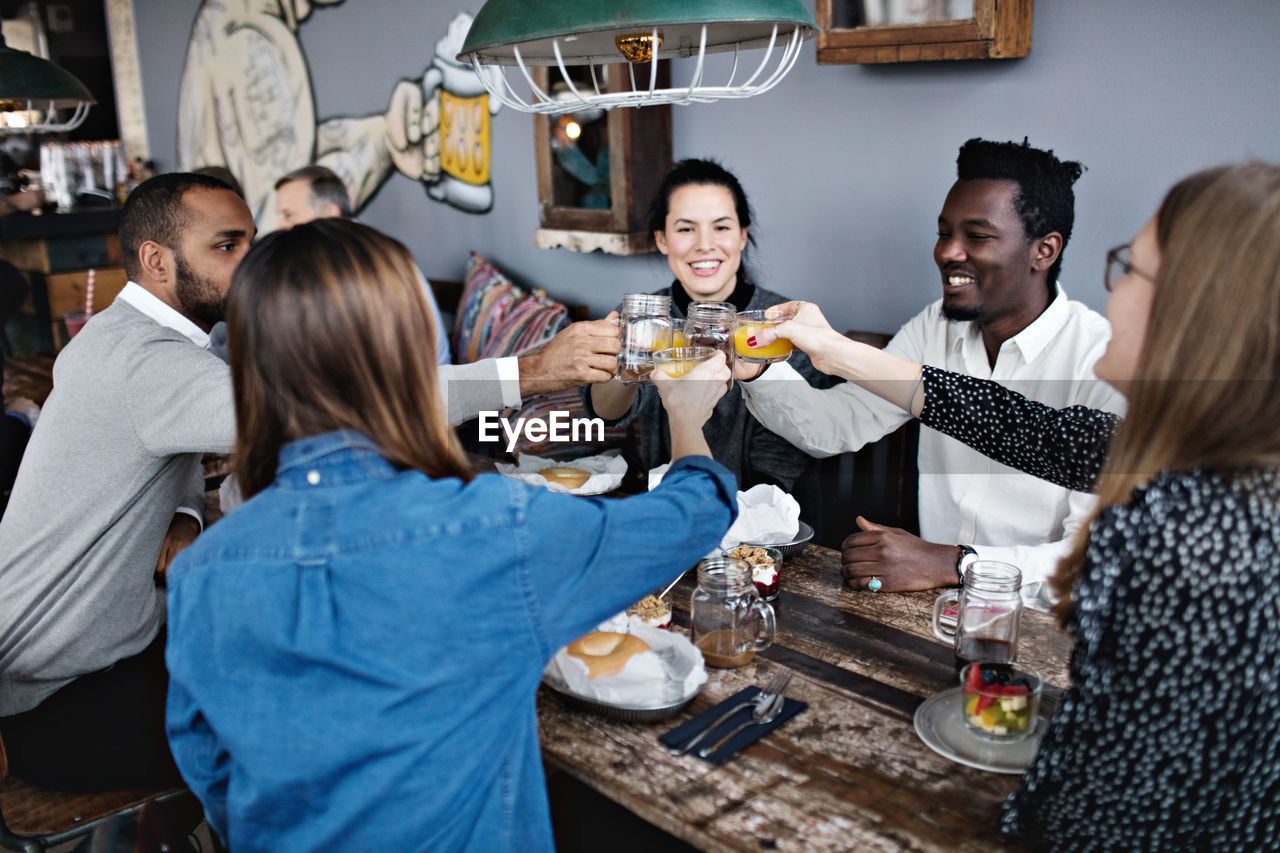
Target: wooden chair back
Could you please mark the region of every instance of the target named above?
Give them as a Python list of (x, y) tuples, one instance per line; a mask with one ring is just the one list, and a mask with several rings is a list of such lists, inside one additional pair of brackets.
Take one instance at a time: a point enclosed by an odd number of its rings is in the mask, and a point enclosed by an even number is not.
[(11, 850), (39, 853), (59, 844), (88, 834), (111, 817), (130, 815), (138, 812), (149, 803), (166, 801), (189, 794), (185, 787), (149, 790), (135, 789), (85, 794), (68, 793), (41, 788), (10, 777), (4, 743), (0, 738), (0, 847)]

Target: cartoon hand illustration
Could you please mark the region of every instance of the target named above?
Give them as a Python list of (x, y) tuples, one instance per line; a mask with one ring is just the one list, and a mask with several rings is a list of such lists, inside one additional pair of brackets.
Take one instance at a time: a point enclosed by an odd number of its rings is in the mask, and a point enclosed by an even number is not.
[(429, 183), (439, 180), (441, 172), (441, 160), (440, 117), (441, 101), (439, 90), (443, 81), (443, 76), (437, 67), (428, 68), (423, 78), (421, 87), (424, 105), (422, 116), (423, 147), (424, 159), (422, 181)]
[(404, 175), (414, 180), (422, 180), (424, 167), (423, 134), (423, 122), (424, 106), (422, 89), (417, 83), (407, 80), (399, 80), (393, 90), (386, 116), (387, 147), (395, 166)]

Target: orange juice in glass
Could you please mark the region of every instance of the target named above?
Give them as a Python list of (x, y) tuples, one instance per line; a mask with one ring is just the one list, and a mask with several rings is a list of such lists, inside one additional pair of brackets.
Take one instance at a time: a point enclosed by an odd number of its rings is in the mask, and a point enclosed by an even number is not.
[[(716, 347), (702, 346), (686, 346), (659, 350), (654, 353), (654, 368), (662, 368), (673, 377), (682, 378), (692, 369), (699, 364), (711, 358), (720, 350)], [(731, 375), (726, 382), (726, 390), (731, 389), (733, 380)]]
[(766, 346), (750, 347), (747, 341), (763, 329), (776, 327), (777, 322), (766, 318), (764, 311), (760, 310), (738, 312), (735, 320), (734, 337), (734, 345), (737, 358), (754, 363), (765, 363), (786, 360), (794, 350), (791, 341), (781, 338)]
[(692, 369), (700, 363), (712, 357), (717, 350), (710, 347), (697, 346), (699, 347), (675, 347), (660, 349), (654, 352), (653, 360), (655, 369), (660, 368), (673, 377), (683, 377)]

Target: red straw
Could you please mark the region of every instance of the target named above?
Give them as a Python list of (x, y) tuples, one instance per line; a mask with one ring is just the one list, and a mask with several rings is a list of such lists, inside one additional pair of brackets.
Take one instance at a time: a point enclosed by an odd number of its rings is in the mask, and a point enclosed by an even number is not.
[(86, 297), (85, 309), (86, 319), (93, 314), (93, 302), (95, 273), (95, 269), (89, 269), (87, 276)]

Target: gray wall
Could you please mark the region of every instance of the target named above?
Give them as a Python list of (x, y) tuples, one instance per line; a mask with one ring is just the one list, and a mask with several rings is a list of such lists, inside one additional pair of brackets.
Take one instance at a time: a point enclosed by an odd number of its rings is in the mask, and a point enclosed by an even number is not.
[[(811, 42), (788, 79), (770, 93), (744, 101), (674, 108), (674, 156), (716, 156), (739, 175), (756, 209), (758, 249), (753, 262), (759, 280), (781, 293), (821, 303), (836, 327), (891, 331), (940, 293), (931, 254), (936, 216), (954, 176), (955, 149), (967, 138), (1022, 139), (1084, 163), (1089, 169), (1077, 185), (1077, 230), (1066, 253), (1062, 282), (1072, 295), (1101, 310), (1103, 253), (1134, 235), (1175, 179), (1197, 168), (1246, 157), (1280, 161), (1280, 6), (1276, 0), (1167, 0), (1158, 4), (1101, 0), (1039, 0), (1030, 55), (1022, 60), (873, 66), (817, 66)], [(670, 281), (663, 257), (623, 258), (533, 248), (537, 216), (531, 116), (504, 109), (494, 118), (494, 211), (472, 216), (427, 200), (421, 187), (395, 174), (361, 217), (406, 242), (429, 277), (462, 278), (468, 248), (481, 252), (518, 279), (602, 313), (617, 303), (622, 292), (652, 290)], [(419, 75), (456, 11), (477, 11), (481, 1), (403, 3), (398, 0), (347, 0), (340, 6), (315, 8), (300, 30), (321, 117), (383, 110), (395, 79)], [(178, 81), (196, 0), (134, 0), (151, 149), (163, 169), (174, 164)]]

